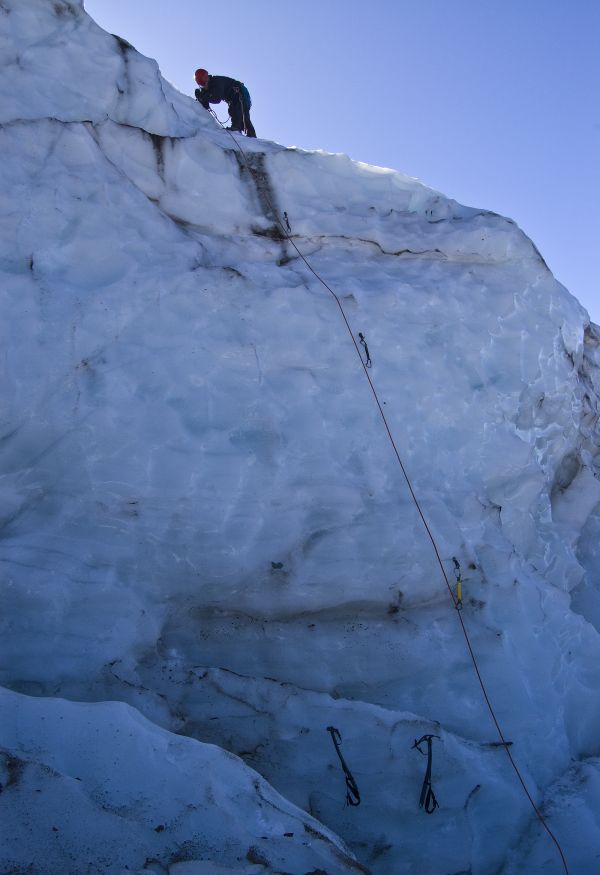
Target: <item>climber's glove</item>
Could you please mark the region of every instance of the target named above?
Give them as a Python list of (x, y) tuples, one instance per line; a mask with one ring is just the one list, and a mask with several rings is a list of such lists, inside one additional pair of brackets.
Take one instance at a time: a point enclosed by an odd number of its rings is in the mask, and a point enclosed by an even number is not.
[(201, 104), (205, 109), (209, 109), (209, 100), (207, 96), (202, 89), (198, 88), (199, 89), (195, 89), (195, 97)]

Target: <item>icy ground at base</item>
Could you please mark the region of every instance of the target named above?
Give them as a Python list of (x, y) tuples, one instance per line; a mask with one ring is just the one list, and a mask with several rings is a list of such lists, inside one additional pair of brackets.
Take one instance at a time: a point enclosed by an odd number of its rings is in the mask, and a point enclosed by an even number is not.
[[(218, 872), (268, 873), (293, 867), (295, 871), (308, 871), (314, 866), (335, 873), (362, 872), (336, 836), (282, 798), (269, 785), (231, 753), (161, 730), (124, 703), (85, 704), (29, 697), (2, 690), (2, 713), (12, 715), (0, 728), (1, 748), (12, 753), (0, 753), (4, 792), (0, 796), (3, 872), (67, 873), (94, 872), (119, 873), (132, 870), (191, 875), (202, 871), (201, 864), (218, 858)], [(191, 865), (187, 870), (179, 865), (186, 861)], [(33, 859), (33, 870), (26, 868)]]
[[(153, 62), (96, 26), (76, 0), (0, 0), (1, 273), (3, 341), (0, 452), (2, 543), (1, 709), (2, 821), (6, 839), (0, 871), (120, 873), (124, 869), (194, 875), (198, 872), (349, 872), (496, 875), (564, 872), (556, 849), (535, 818), (508, 762), (482, 698), (449, 595), (337, 306), (280, 232), (283, 210), (289, 215), (294, 242), (340, 299), (356, 337), (365, 334), (374, 364), (369, 372), (451, 580), (454, 556), (462, 567), (465, 623), (511, 752), (575, 874), (600, 871), (600, 659), (598, 402), (600, 333), (574, 298), (554, 279), (532, 243), (509, 219), (458, 204), (401, 173), (260, 140), (234, 142), (193, 99), (174, 91)], [(434, 734), (433, 781), (440, 808), (428, 818), (417, 806), (426, 763), (412, 744), (426, 733)], [(327, 726), (340, 729), (343, 753), (361, 790), (361, 807), (344, 807), (345, 785)], [(219, 748), (241, 757), (275, 789)]]

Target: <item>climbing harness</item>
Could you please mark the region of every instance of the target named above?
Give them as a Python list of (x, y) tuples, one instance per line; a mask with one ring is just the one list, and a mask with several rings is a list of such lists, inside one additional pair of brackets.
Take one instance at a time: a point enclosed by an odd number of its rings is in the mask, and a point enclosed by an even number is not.
[(358, 335), (360, 343), (363, 347), (365, 351), (366, 360), (364, 363), (367, 368), (371, 368), (372, 364), (367, 343), (363, 334), (360, 331)]
[(244, 103), (240, 89), (237, 89), (239, 102), (240, 102), (241, 113), (242, 115), (243, 133), (247, 135), (247, 126), (246, 113)]
[[(518, 780), (537, 818), (557, 849), (566, 875), (570, 874), (561, 845), (549, 826), (530, 793), (519, 768), (513, 757), (503, 733), (483, 680), (463, 616), (449, 581), (436, 541), (419, 502), (399, 452), (376, 389), (369, 373), (370, 366), (364, 362), (359, 345), (355, 338), (349, 321), (339, 297), (335, 292), (311, 265), (287, 231), (282, 221), (278, 217), (277, 222), (285, 238), (295, 250), (307, 268), (331, 295), (336, 303), (359, 358), (396, 458), (415, 506), (430, 542), (450, 597), (455, 607), (472, 664), (484, 699), (500, 740), (498, 744), (503, 747)], [(229, 131), (235, 146), (242, 155), (250, 173), (253, 172), (244, 150)], [(277, 217), (277, 213), (267, 193), (273, 215)], [(332, 738), (341, 760), (341, 755), (332, 732)], [(327, 730), (337, 732), (332, 726)]]
[(346, 763), (340, 749), (340, 745), (342, 740), (339, 730), (333, 726), (329, 726), (326, 730), (330, 733), (337, 754), (340, 760), (341, 765), (344, 772), (347, 792), (346, 793), (346, 805), (355, 807), (360, 805), (360, 795), (358, 787), (355, 780)]
[(283, 212), (283, 217), (285, 222), (287, 231), (291, 233), (291, 228), (288, 215), (286, 211)]
[(456, 580), (456, 595), (455, 606), (456, 610), (460, 611), (463, 607), (462, 600), (462, 584), (461, 569), (459, 561), (455, 557), (451, 557), (454, 564), (454, 569)]
[[(429, 734), (425, 734), (419, 740), (415, 740), (413, 745), (423, 756), (427, 756), (427, 766), (419, 801), (419, 807), (423, 808), (427, 814), (432, 814), (439, 806), (431, 785), (432, 765), (432, 738), (440, 738), (440, 736)], [(426, 755), (420, 746), (423, 742), (427, 742), (427, 752)]]
[(251, 102), (249, 93), (245, 86), (241, 85), (242, 86), (234, 86), (233, 89), (239, 101), (242, 118), (243, 128), (243, 133), (247, 135), (248, 129), (246, 114), (246, 108), (245, 97), (249, 108), (251, 107)]

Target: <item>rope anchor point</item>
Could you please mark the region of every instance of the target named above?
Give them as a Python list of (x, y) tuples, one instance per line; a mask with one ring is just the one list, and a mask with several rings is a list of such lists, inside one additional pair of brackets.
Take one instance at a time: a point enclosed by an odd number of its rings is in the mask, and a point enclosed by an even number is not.
[(366, 360), (364, 363), (365, 367), (370, 368), (372, 367), (372, 362), (370, 356), (368, 346), (364, 334), (361, 332), (359, 332), (358, 335), (360, 343), (363, 347), (365, 351)]
[(463, 609), (462, 594), (462, 579), (460, 563), (456, 557), (451, 557), (454, 565), (454, 571), (456, 579), (456, 592), (455, 607), (457, 611), (461, 611)]

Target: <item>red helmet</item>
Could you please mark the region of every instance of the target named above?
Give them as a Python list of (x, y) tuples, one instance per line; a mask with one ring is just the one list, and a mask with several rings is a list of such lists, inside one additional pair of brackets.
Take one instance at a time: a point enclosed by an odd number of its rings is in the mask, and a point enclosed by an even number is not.
[(198, 85), (202, 87), (207, 84), (209, 75), (206, 69), (200, 68), (195, 71), (195, 79)]

